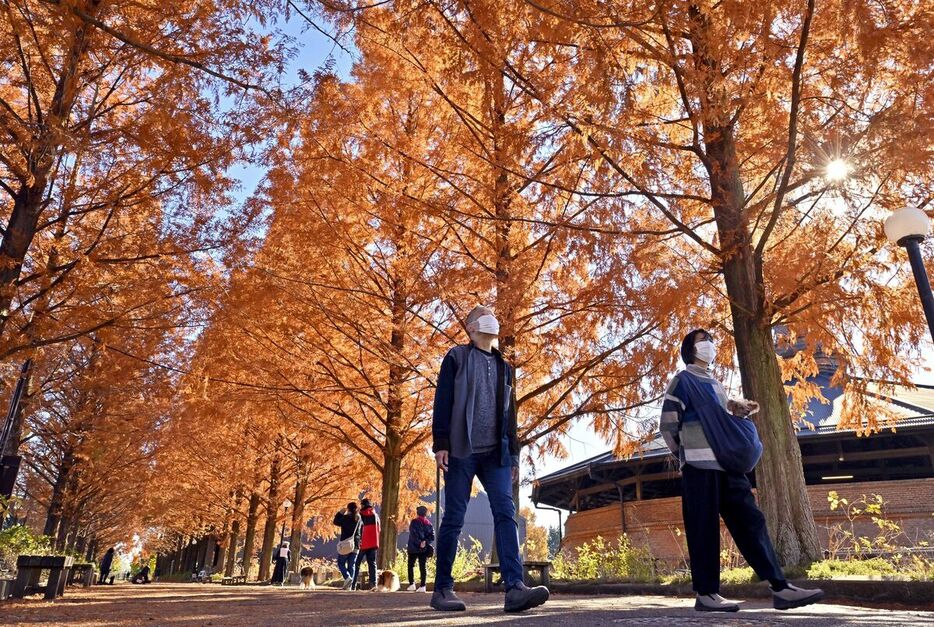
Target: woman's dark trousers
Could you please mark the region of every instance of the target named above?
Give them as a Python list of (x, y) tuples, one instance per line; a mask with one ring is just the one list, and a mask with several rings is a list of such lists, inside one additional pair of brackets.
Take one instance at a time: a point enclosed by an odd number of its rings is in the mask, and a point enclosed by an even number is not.
[(775, 588), (784, 587), (785, 580), (767, 530), (765, 519), (755, 502), (749, 481), (745, 475), (715, 470), (700, 469), (686, 464), (682, 470), (682, 509), (689, 554), (694, 592), (702, 595), (718, 593), (720, 581), (720, 518), (721, 516), (738, 549), (760, 579), (770, 581)]
[(408, 553), (408, 580), (410, 584), (414, 583), (414, 569), (415, 561), (417, 560), (419, 566), (420, 580), (420, 587), (424, 587), (426, 584), (427, 573), (426, 575), (426, 567), (427, 553), (416, 554)]

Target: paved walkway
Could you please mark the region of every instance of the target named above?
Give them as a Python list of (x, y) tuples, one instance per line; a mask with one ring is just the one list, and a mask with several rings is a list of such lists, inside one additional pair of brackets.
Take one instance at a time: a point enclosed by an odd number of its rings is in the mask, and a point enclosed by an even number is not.
[(786, 612), (773, 611), (763, 600), (750, 601), (740, 613), (711, 615), (694, 612), (692, 601), (655, 596), (630, 597), (554, 595), (547, 605), (521, 615), (503, 614), (501, 594), (462, 594), (469, 607), (467, 613), (446, 616), (428, 609), (429, 594), (405, 593), (343, 592), (328, 590), (303, 591), (254, 586), (226, 587), (208, 584), (152, 584), (144, 587), (127, 584), (85, 590), (70, 589), (62, 600), (50, 602), (37, 597), (25, 600), (0, 602), (0, 623), (7, 625), (72, 625), (89, 626), (132, 625), (328, 625), (417, 626), (431, 624), (468, 626), (477, 624), (538, 626), (567, 624), (579, 627), (586, 625), (654, 625), (668, 627), (699, 625), (735, 627), (777, 625), (823, 626), (830, 625), (928, 627), (934, 623), (934, 612), (870, 609), (829, 603)]

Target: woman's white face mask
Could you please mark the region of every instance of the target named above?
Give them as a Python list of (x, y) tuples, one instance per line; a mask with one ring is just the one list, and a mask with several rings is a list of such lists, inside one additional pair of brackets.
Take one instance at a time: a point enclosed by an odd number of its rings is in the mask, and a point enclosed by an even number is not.
[(714, 344), (708, 340), (704, 340), (695, 344), (695, 357), (699, 360), (711, 365), (714, 361), (716, 356), (716, 349)]

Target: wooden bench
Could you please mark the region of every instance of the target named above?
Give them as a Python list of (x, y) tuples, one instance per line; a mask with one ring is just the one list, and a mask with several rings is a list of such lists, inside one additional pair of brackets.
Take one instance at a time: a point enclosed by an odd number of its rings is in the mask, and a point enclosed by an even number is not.
[(221, 581), (221, 585), (241, 585), (246, 584), (246, 575), (234, 575), (236, 576), (223, 577)]
[[(63, 595), (67, 580), (75, 558), (62, 556), (36, 556), (20, 555), (17, 560), (17, 576), (13, 585), (12, 598), (23, 598), (28, 594), (44, 592), (44, 599), (54, 599)], [(39, 586), (40, 576), (43, 570), (50, 570), (47, 586)]]
[[(529, 571), (538, 571), (540, 584), (546, 586), (550, 584), (550, 573), (551, 561), (525, 561), (523, 564), (523, 572), (527, 580)], [(493, 585), (492, 581), (493, 573), (500, 571), (500, 565), (497, 563), (484, 564), (485, 591), (489, 593), (493, 591)]]
[(96, 577), (96, 569), (94, 564), (86, 563), (82, 564), (74, 564), (71, 569), (70, 573), (68, 577), (67, 585), (75, 585), (80, 583), (83, 588), (91, 587), (95, 581)]

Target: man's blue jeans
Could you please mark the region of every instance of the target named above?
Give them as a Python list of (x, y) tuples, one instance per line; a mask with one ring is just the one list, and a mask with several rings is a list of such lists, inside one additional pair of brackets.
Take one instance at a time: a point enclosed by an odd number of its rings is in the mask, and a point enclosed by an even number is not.
[(512, 466), (500, 466), (500, 454), (495, 450), (489, 453), (475, 454), (468, 458), (449, 457), (448, 469), (445, 473), (445, 502), (443, 516), (438, 535), (435, 590), (452, 589), (454, 583), (451, 572), (458, 544), (458, 538), (462, 528), (474, 477), (478, 478), (488, 496), (494, 520), (494, 531), (496, 547), (503, 580), (507, 591), (523, 581), (523, 569), (519, 553), (518, 528), (515, 518), (515, 505), (512, 492)]
[(355, 551), (345, 555), (338, 555), (337, 560), (338, 567), (341, 574), (344, 579), (353, 579), (355, 568), (355, 564), (357, 556), (357, 552)]

